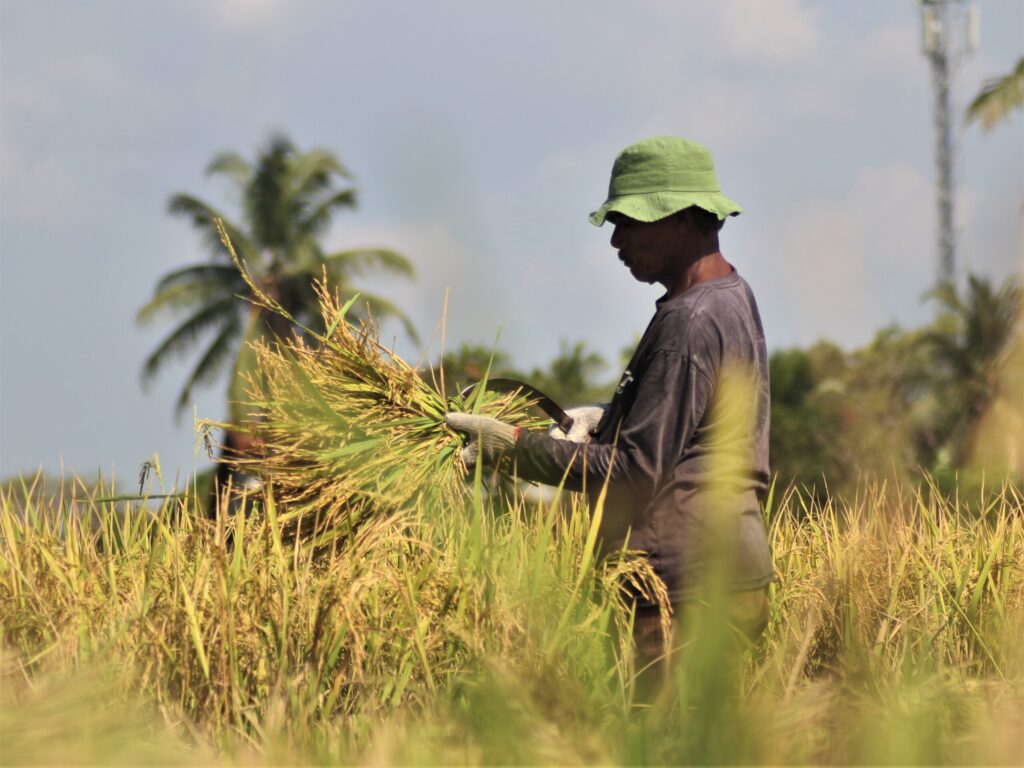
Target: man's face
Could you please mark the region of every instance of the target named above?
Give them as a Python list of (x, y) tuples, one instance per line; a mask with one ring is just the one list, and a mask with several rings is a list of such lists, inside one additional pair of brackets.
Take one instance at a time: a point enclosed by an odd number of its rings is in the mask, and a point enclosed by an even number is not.
[(680, 251), (685, 227), (677, 216), (672, 216), (650, 223), (637, 221), (617, 212), (610, 212), (606, 218), (615, 226), (610, 242), (613, 248), (617, 249), (619, 257), (637, 281), (649, 283), (660, 283), (667, 286), (682, 266), (683, 255)]

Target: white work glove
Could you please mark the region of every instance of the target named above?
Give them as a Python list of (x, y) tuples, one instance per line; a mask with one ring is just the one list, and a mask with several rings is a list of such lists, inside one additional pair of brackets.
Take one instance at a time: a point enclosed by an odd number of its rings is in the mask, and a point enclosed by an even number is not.
[(454, 412), (448, 412), (445, 417), (446, 424), (454, 430), (469, 435), (469, 440), (461, 453), (461, 458), (469, 469), (474, 466), (481, 451), (485, 461), (491, 463), (514, 446), (519, 429), (491, 417)]
[(555, 439), (579, 443), (588, 443), (599, 424), (607, 411), (608, 405), (604, 404), (594, 404), (567, 409), (566, 414), (574, 421), (568, 433), (555, 424), (549, 431), (549, 436)]

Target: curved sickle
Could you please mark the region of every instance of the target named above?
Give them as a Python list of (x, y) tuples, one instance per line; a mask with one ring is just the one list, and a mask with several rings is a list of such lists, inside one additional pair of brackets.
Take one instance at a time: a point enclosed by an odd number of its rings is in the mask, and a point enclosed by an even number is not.
[[(547, 415), (554, 420), (564, 432), (568, 433), (573, 424), (573, 419), (551, 398), (533, 386), (519, 380), (508, 378), (494, 378), (486, 381), (487, 390), (502, 392), (513, 392), (520, 390), (531, 400), (536, 401), (537, 406)], [(464, 398), (475, 388), (484, 382), (477, 382), (462, 390), (461, 394)]]

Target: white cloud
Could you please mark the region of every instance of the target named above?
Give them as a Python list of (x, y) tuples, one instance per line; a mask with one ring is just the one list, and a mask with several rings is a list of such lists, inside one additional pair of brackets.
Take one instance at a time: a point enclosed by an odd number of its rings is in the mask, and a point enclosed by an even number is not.
[(0, 99), (4, 113), (17, 112), (30, 115), (34, 117), (51, 115), (58, 111), (60, 105), (58, 100), (50, 90), (42, 88), (37, 84), (26, 78), (12, 75), (4, 78), (3, 87), (0, 91)]
[(404, 339), (397, 325), (388, 322), (382, 329), (382, 340), (390, 346), (394, 340), (398, 352), (410, 362), (436, 358), (440, 347), (440, 329), (446, 292), (449, 296), (446, 324), (447, 349), (452, 349), (463, 341), (491, 345), (500, 333), (499, 348), (507, 352), (523, 368), (542, 364), (557, 354), (560, 339), (586, 342), (588, 349), (598, 350), (615, 369), (620, 351), (643, 328), (654, 309), (654, 300), (662, 290), (635, 283), (607, 245), (607, 232), (600, 237), (601, 243), (555, 257), (550, 252), (524, 253), (513, 263), (497, 259), (491, 254), (479, 254), (455, 236), (446, 223), (435, 219), (430, 221), (405, 221), (345, 224), (343, 239), (329, 238), (330, 247), (339, 249), (363, 245), (385, 246), (403, 252), (416, 266), (418, 275), (414, 283), (381, 276), (358, 280), (358, 286), (388, 298), (409, 313), (421, 335), (420, 347)]
[(902, 164), (859, 169), (846, 195), (840, 200), (810, 199), (785, 203), (767, 213), (771, 222), (757, 238), (766, 250), (749, 269), (757, 285), (765, 286), (762, 308), (788, 330), (786, 343), (807, 344), (824, 337), (849, 346), (866, 342), (875, 330), (895, 320), (903, 325), (914, 325), (925, 319), (929, 310), (922, 305), (922, 295), (933, 283), (936, 275), (933, 189), (928, 179), (913, 166)]
[(712, 137), (717, 149), (741, 146), (753, 140), (761, 142), (797, 121), (854, 119), (878, 88), (927, 87), (928, 68), (919, 53), (917, 22), (890, 22), (855, 34), (823, 26), (824, 10), (796, 0), (732, 0), (713, 4), (658, 2), (643, 6), (653, 11), (655, 25), (648, 45), (616, 49), (614, 77), (618, 85), (609, 84), (609, 91), (638, 94), (634, 101), (648, 110), (641, 117), (640, 131), (647, 133), (669, 132)]
[(77, 89), (84, 89), (91, 94), (101, 96), (119, 96), (144, 90), (144, 86), (133, 77), (127, 69), (119, 65), (103, 53), (88, 53), (74, 56), (54, 58), (47, 68), (52, 76), (61, 80), (67, 85)]
[(803, 59), (819, 50), (822, 41), (821, 20), (822, 10), (809, 8), (800, 0), (733, 0), (714, 6), (720, 10), (724, 42), (730, 51), (741, 58), (754, 59), (760, 62), (791, 63)]
[(679, 48), (691, 61), (726, 60), (733, 59), (783, 66), (799, 61), (819, 50), (822, 44), (821, 9), (809, 8), (804, 0), (719, 0), (713, 3), (680, 2), (676, 0), (652, 0), (647, 5), (659, 19), (661, 30), (678, 38), (683, 37), (687, 43)]
[(783, 113), (772, 109), (767, 95), (760, 89), (745, 84), (712, 77), (693, 77), (687, 79), (678, 98), (660, 100), (641, 131), (644, 135), (677, 134), (698, 137), (710, 142), (712, 136), (715, 151), (723, 152), (764, 137), (784, 120)]
[(72, 204), (77, 191), (77, 184), (63, 164), (54, 158), (29, 159), (13, 145), (5, 142), (0, 149), (0, 208), (5, 219), (33, 222), (60, 215)]
[[(958, 270), (962, 276), (969, 273), (990, 275), (999, 280), (1011, 273), (1024, 274), (1024, 189), (1019, 185), (1008, 196), (1005, 191), (967, 187), (959, 189), (956, 200), (957, 230), (957, 252)], [(1018, 216), (1006, 215), (1013, 209), (1007, 203), (1016, 198)]]
[(909, 23), (891, 23), (875, 29), (864, 39), (850, 42), (847, 57), (850, 74), (864, 81), (869, 81), (875, 78), (884, 78), (909, 85), (926, 85), (928, 81), (928, 71), (925, 59), (920, 51), (920, 31), (917, 22)]
[(584, 341), (588, 349), (599, 352), (610, 366), (603, 374), (610, 377), (618, 371), (620, 354), (643, 330), (655, 309), (654, 301), (664, 292), (662, 287), (637, 283), (619, 261), (613, 248), (608, 243), (612, 228), (606, 226), (600, 238), (602, 242), (562, 255), (557, 259), (538, 256), (526, 258), (505, 291), (521, 296), (528, 311), (521, 313), (509, 338), (519, 342), (518, 348), (511, 346), (516, 360), (531, 365), (542, 364), (557, 354), (559, 341)]
[(70, 55), (57, 55), (23, 63), (15, 73), (5, 75), (0, 97), (6, 117), (10, 115), (29, 120), (52, 117), (75, 109), (86, 100), (91, 108), (119, 108), (124, 104), (151, 104), (155, 100), (151, 90), (128, 68), (121, 66), (104, 52), (89, 52)]
[(300, 9), (299, 4), (285, 0), (204, 0), (200, 2), (193, 1), (184, 4), (199, 20), (217, 27), (244, 31), (259, 28), (272, 28), (289, 16), (295, 16)]
[[(433, 338), (435, 349), (439, 340), (436, 332), (444, 313), (445, 292), (450, 289), (451, 298), (448, 318), (449, 338), (458, 338), (458, 329), (463, 329), (463, 335), (473, 338), (476, 330), (490, 336), (503, 320), (500, 306), (503, 292), (496, 286), (493, 271), (453, 234), (445, 222), (436, 219), (429, 221), (406, 221), (346, 222), (343, 237), (331, 235), (328, 239), (328, 251), (364, 247), (381, 247), (395, 250), (408, 258), (414, 265), (418, 276), (412, 281), (373, 275), (357, 279), (356, 286), (386, 298), (400, 307), (411, 317), (426, 345)], [(415, 361), (420, 353), (405, 339), (399, 338), (398, 350)], [(399, 334), (398, 328), (387, 325), (383, 334)]]
[(822, 42), (821, 10), (809, 8), (803, 0), (726, 0), (713, 3), (681, 2), (677, 0), (654, 0), (647, 5), (661, 21), (661, 31), (677, 37), (682, 33), (686, 39), (685, 54), (695, 61), (713, 57), (719, 59), (732, 57), (764, 63), (787, 65), (800, 60), (818, 49)]
[(863, 107), (863, 97), (859, 90), (864, 88), (891, 87), (895, 85), (925, 87), (927, 83), (927, 65), (918, 52), (916, 27), (912, 24), (890, 24), (874, 30), (866, 37), (847, 40), (829, 40), (806, 64), (806, 69), (801, 76), (788, 84), (777, 111), (789, 119), (823, 118), (828, 119), (853, 119)]

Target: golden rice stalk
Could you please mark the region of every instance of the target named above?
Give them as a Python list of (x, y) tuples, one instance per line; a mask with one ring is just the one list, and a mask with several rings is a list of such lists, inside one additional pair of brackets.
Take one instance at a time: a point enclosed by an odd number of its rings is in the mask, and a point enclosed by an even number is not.
[(398, 355), (382, 346), (372, 325), (353, 326), (344, 317), (354, 299), (343, 305), (327, 286), (326, 275), (314, 284), (326, 333), (320, 334), (299, 324), (277, 303), (265, 295), (252, 280), (221, 227), (221, 237), (254, 295), (254, 303), (262, 311), (275, 313), (290, 320), (298, 331), (290, 338), (255, 343), (258, 369), (249, 382), (251, 424), (260, 447), (258, 456), (244, 457), (236, 462), (257, 473), (272, 490), (283, 537), (300, 537), (320, 547), (348, 536), (363, 519), (425, 504), (430, 509), (460, 503), (466, 488), (466, 469), (460, 458), (461, 438), (443, 422), (446, 411), (473, 411), (528, 428), (545, 423), (529, 414), (530, 400), (518, 395), (497, 395), (480, 386), (465, 398), (458, 394), (447, 398)]

